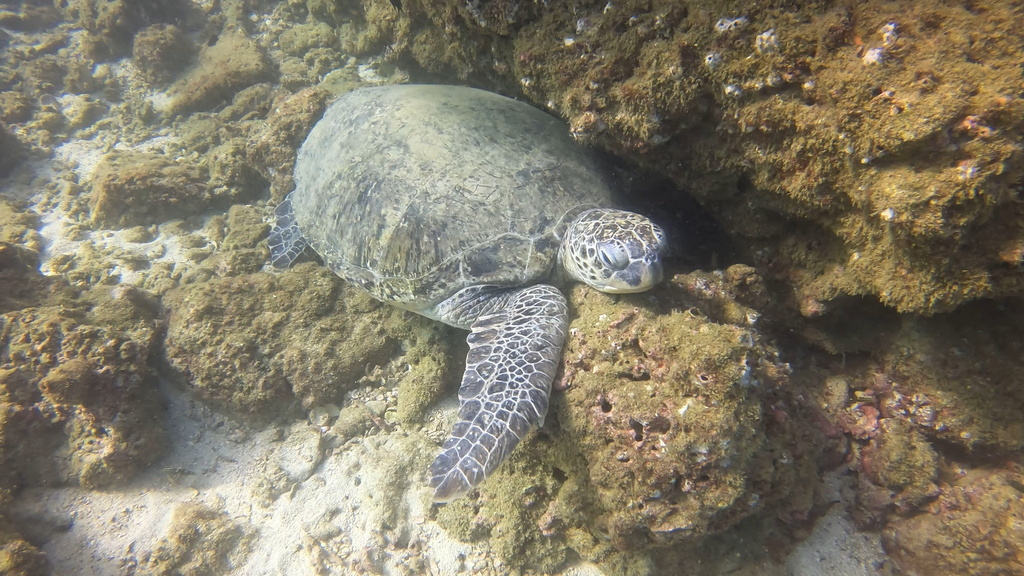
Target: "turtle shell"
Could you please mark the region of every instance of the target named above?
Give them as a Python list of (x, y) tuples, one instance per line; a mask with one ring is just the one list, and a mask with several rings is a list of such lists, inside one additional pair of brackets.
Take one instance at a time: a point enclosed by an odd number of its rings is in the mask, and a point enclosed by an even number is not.
[(485, 91), (457, 86), (397, 85), (352, 90), (331, 104), (300, 148), (294, 172), (296, 188), (290, 199), (294, 218), (307, 242), (337, 274), (383, 300), (412, 310), (425, 310), (461, 289), (475, 284), (523, 285), (541, 282), (551, 273), (565, 228), (579, 212), (591, 207), (612, 205), (611, 189), (593, 154), (573, 142), (564, 123), (527, 104)]

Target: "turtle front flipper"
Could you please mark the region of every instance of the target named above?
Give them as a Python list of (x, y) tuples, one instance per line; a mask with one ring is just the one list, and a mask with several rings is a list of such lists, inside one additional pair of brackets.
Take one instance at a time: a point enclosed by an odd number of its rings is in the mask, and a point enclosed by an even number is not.
[(435, 502), (447, 502), (462, 496), (486, 479), (507, 457), (531, 427), (542, 425), (548, 408), (551, 385), (557, 369), (568, 324), (568, 307), (564, 296), (552, 286), (535, 285), (520, 289), (510, 289), (494, 294), (492, 298), (504, 300), (503, 305), (484, 307), (493, 311), (478, 317), (472, 324), (467, 341), (470, 345), (465, 372), (459, 392), (460, 406), (458, 421), (429, 469)]
[(303, 251), (307, 244), (294, 218), (291, 202), (292, 195), (290, 193), (275, 210), (275, 223), (271, 230), (268, 240), (271, 256), (271, 264), (277, 268), (287, 268), (294, 262)]

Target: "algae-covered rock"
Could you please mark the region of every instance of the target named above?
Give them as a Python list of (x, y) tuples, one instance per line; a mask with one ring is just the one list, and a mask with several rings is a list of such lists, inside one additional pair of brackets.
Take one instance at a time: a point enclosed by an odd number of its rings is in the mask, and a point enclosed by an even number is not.
[(1024, 561), (1024, 524), (1020, 521), (1024, 514), (1024, 489), (1019, 472), (977, 470), (944, 488), (938, 499), (923, 513), (894, 523), (883, 532), (883, 543), (886, 550), (906, 573), (912, 575), (939, 574), (960, 574), (965, 576), (1002, 575), (1020, 574)]
[(196, 214), (211, 206), (214, 199), (208, 186), (209, 174), (204, 168), (193, 163), (174, 160), (158, 154), (129, 151), (115, 151), (107, 154), (97, 166), (91, 178), (90, 213), (94, 224), (112, 227), (127, 227), (161, 222), (179, 217)]
[(1019, 417), (1024, 411), (1024, 379), (1020, 359), (1024, 357), (1024, 303), (1017, 298), (1000, 301), (972, 303), (955, 312), (930, 318), (905, 317), (891, 345), (879, 353), (885, 382), (876, 392), (882, 414), (909, 420), (930, 437), (974, 453), (1016, 454), (1024, 448), (1024, 421)]
[(114, 289), (100, 288), (79, 298), (55, 288), (36, 293), (36, 306), (0, 314), (0, 455), (1, 485), (10, 482), (34, 485), (68, 484), (95, 487), (125, 481), (161, 455), (163, 444), (161, 401), (149, 360), (158, 335), (157, 305), (148, 295), (136, 289), (126, 287)]
[(52, 26), (60, 21), (60, 14), (53, 5), (48, 5), (41, 3), (19, 2), (20, 6), (9, 3), (0, 8), (0, 27), (12, 30), (25, 31), (35, 31)]
[(892, 495), (892, 502), (898, 511), (911, 512), (940, 493), (937, 486), (939, 457), (932, 445), (914, 425), (907, 421), (898, 419), (883, 419), (880, 424), (878, 434), (863, 451), (861, 462), (862, 469), (873, 483), (890, 491)]
[(198, 504), (180, 504), (174, 511), (166, 534), (140, 564), (138, 573), (148, 576), (167, 576), (185, 574), (219, 574), (227, 572), (231, 567), (241, 565), (249, 551), (253, 535), (232, 520), (226, 512)]
[(128, 287), (96, 289), (80, 296), (64, 279), (39, 275), (36, 258), (41, 247), (37, 216), (8, 202), (0, 202), (0, 492), (16, 485), (76, 484), (88, 487), (110, 485), (130, 477), (160, 456), (163, 444), (161, 404), (149, 358), (158, 336), (158, 305), (145, 293)]
[(323, 113), (329, 94), (322, 89), (310, 88), (283, 96), (275, 100), (273, 109), (266, 121), (250, 138), (250, 153), (251, 165), (255, 167), (270, 184), (271, 196), (274, 201), (280, 201), (295, 188), (291, 175), (295, 160), (295, 151), (304, 140), (310, 129)]
[(45, 576), (51, 573), (45, 554), (24, 539), (7, 519), (0, 515), (0, 573), (9, 576)]
[(38, 272), (40, 253), (42, 246), (42, 238), (37, 230), (40, 223), (39, 216), (19, 203), (0, 197), (0, 314), (38, 304), (41, 295), (59, 293), (64, 287), (61, 282), (43, 278)]
[(204, 48), (200, 53), (198, 64), (189, 71), (186, 76), (170, 88), (171, 101), (167, 112), (172, 115), (210, 109), (231, 99), (233, 95), (242, 89), (257, 83), (273, 80), (276, 72), (261, 47), (240, 29), (230, 28), (222, 33), (215, 44)]
[(565, 119), (576, 137), (667, 176), (688, 189), (754, 257), (761, 272), (793, 297), (795, 308), (814, 316), (842, 297), (863, 296), (902, 311), (928, 314), (953, 309), (972, 299), (1024, 294), (1024, 227), (1018, 185), (1024, 175), (1024, 156), (1019, 145), (1024, 128), (1024, 102), (1018, 89), (1024, 77), (1018, 61), (1024, 46), (1018, 10), (1010, 4), (989, 4), (984, 11), (936, 0), (896, 5), (882, 0), (854, 3), (725, 4), (708, 0), (652, 6), (648, 1), (582, 2), (568, 10), (526, 3), (404, 0), (396, 21), (370, 15), (386, 2), (362, 1), (362, 18), (354, 18), (341, 33), (346, 46), (359, 47), (364, 36), (389, 45), (391, 60), (412, 59), (429, 72), (466, 79), (506, 94), (517, 94)]
[(869, 355), (851, 356), (838, 367), (839, 375), (824, 378), (826, 384), (821, 391), (803, 384), (852, 441), (851, 467), (860, 473), (852, 516), (861, 528), (884, 528), (888, 522), (900, 522), (899, 517), (921, 513), (946, 486), (950, 460), (963, 460), (957, 467), (1002, 467), (1017, 459), (1024, 444), (1024, 427), (1019, 416), (1024, 408), (1024, 377), (1020, 372), (1022, 317), (1022, 302), (1018, 299), (972, 302), (955, 311), (926, 318), (904, 315), (895, 318), (895, 325), (881, 329)]
[(397, 419), (404, 426), (413, 427), (422, 421), (425, 412), (442, 394), (449, 383), (460, 381), (462, 376), (455, 374), (455, 366), (459, 364), (450, 362), (451, 354), (451, 340), (449, 331), (438, 326), (432, 325), (422, 327), (413, 336), (415, 344), (409, 348), (405, 359), (410, 369), (399, 379), (398, 394)]
[(265, 184), (251, 162), (240, 139), (235, 139), (215, 147), (200, 160), (173, 158), (161, 154), (123, 150), (116, 150), (105, 155), (95, 169), (89, 181), (89, 210), (93, 226), (127, 227), (160, 223), (197, 214), (254, 196), (264, 188)]
[(24, 155), (22, 147), (19, 141), (13, 135), (9, 133), (5, 126), (0, 123), (0, 177), (8, 175), (21, 159)]
[(42, 249), (42, 238), (37, 230), (40, 224), (39, 217), (35, 212), (27, 209), (23, 204), (5, 197), (0, 197), (0, 243), (15, 245), (37, 257)]
[(301, 24), (289, 28), (282, 33), (279, 40), (282, 51), (291, 56), (301, 57), (313, 50), (320, 48), (328, 48), (337, 44), (337, 35), (331, 27), (323, 23)]
[[(589, 513), (620, 543), (645, 546), (650, 542), (668, 542), (720, 531), (745, 518), (788, 489), (776, 484), (793, 479), (794, 458), (790, 453), (788, 433), (773, 438), (767, 433), (769, 400), (786, 382), (786, 370), (753, 326), (756, 317), (746, 313), (740, 325), (710, 319), (691, 295), (687, 308), (685, 292), (661, 296), (678, 308), (667, 315), (641, 301), (608, 308), (607, 298), (578, 291), (573, 294), (578, 317), (566, 349), (566, 394), (556, 413), (569, 442), (581, 446), (597, 507)], [(698, 284), (713, 292), (716, 282), (694, 275), (673, 280), (676, 290)]]
[(202, 262), (201, 267), (212, 271), (219, 276), (233, 276), (256, 273), (264, 267), (269, 257), (269, 253), (264, 244), (269, 228), (263, 217), (264, 211), (256, 207), (236, 204), (229, 209), (226, 215), (218, 215), (211, 218), (204, 229), (206, 237), (218, 248), (210, 257)]
[(31, 117), (32, 111), (32, 105), (30, 99), (22, 93), (14, 91), (5, 91), (0, 93), (0, 121), (7, 123), (18, 123), (26, 121)]
[(88, 95), (73, 95), (65, 98), (60, 112), (64, 116), (69, 131), (81, 130), (92, 125), (109, 111), (106, 104)]
[(211, 180), (212, 194), (219, 198), (230, 198), (234, 200), (242, 200), (255, 197), (259, 193), (266, 189), (266, 182), (262, 178), (255, 162), (249, 159), (249, 151), (245, 142), (242, 138), (234, 138), (214, 147), (207, 156), (205, 163), (209, 169)]
[(157, 85), (162, 85), (171, 81), (183, 70), (190, 60), (194, 49), (180, 29), (174, 25), (164, 24), (155, 24), (144, 29), (135, 35), (132, 48), (132, 56), (135, 63), (147, 80)]
[[(399, 342), (430, 323), (426, 320), (385, 306), (356, 289), (343, 284), (328, 270), (308, 263), (276, 276), (264, 273), (212, 280), (189, 285), (169, 294), (164, 303), (171, 309), (166, 345), (168, 362), (197, 395), (239, 414), (261, 419), (281, 414), (294, 400), (307, 408), (340, 401), (374, 365), (384, 365), (399, 353)], [(406, 376), (414, 377), (421, 369), (418, 362)], [(415, 356), (427, 357), (438, 352), (432, 347), (433, 353), (419, 352)], [(433, 389), (438, 383), (422, 382)], [(428, 339), (421, 345), (431, 346)]]
[(283, 31), (278, 39), (281, 50), (286, 54), (279, 60), (280, 80), (281, 84), (293, 90), (301, 89), (316, 84), (327, 75), (340, 68), (346, 63), (342, 56), (337, 34), (333, 28), (321, 22), (314, 24), (299, 24)]
[(578, 286), (570, 293), (574, 314), (564, 356), (564, 374), (557, 387), (545, 427), (512, 456), (479, 491), (479, 498), (453, 502), (438, 512), (438, 520), (462, 539), (486, 538), (505, 562), (542, 571), (556, 570), (572, 553), (613, 566), (648, 564), (653, 554), (673, 553), (764, 511), (785, 517), (805, 515), (812, 505), (821, 441), (801, 403), (787, 391), (787, 370), (757, 327), (759, 314), (747, 305), (765, 292), (760, 280), (749, 267), (734, 267), (725, 272), (684, 274), (647, 294), (611, 297)]
[(86, 35), (82, 42), (87, 45), (87, 50), (93, 58), (107, 58), (125, 54), (131, 51), (133, 35), (147, 25), (160, 22), (167, 23), (182, 19), (194, 7), (186, 0), (157, 0), (145, 2), (137, 2), (130, 0), (56, 0), (55, 5), (62, 10), (68, 19), (74, 21), (77, 27), (86, 30)]

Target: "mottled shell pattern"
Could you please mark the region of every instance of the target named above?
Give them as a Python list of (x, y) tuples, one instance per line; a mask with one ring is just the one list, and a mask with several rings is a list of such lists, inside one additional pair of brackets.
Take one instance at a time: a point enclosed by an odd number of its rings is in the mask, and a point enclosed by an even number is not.
[(488, 92), (463, 87), (410, 85), (358, 90), (345, 95), (331, 105), (300, 148), (295, 169), (296, 188), (290, 205), (304, 237), (334, 272), (380, 299), (411, 310), (425, 310), (466, 286), (484, 284), (516, 286), (537, 283), (551, 274), (566, 227), (584, 209), (613, 205), (611, 191), (593, 155), (574, 142), (562, 122), (532, 106)]

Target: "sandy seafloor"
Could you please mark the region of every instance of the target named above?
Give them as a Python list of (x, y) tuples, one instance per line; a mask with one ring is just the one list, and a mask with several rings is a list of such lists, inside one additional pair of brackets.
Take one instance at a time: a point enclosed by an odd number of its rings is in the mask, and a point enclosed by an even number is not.
[[(438, 525), (423, 518), (423, 486), (408, 486), (401, 501), (382, 506), (375, 494), (391, 491), (383, 485), (396, 480), (395, 470), (401, 470), (404, 432), (375, 434), (324, 459), (292, 494), (280, 497), (267, 509), (251, 505), (251, 485), (276, 465), (291, 468), (309, 466), (309, 443), (275, 441), (215, 413), (171, 386), (163, 388), (168, 398), (168, 432), (173, 445), (166, 457), (128, 485), (115, 490), (91, 491), (78, 488), (35, 488), (23, 491), (12, 512), (71, 526), (42, 546), (57, 573), (102, 576), (128, 573), (140, 554), (166, 533), (174, 507), (187, 503), (203, 503), (225, 511), (252, 534), (251, 552), (230, 574), (375, 574), (368, 566), (380, 566), (380, 574), (401, 574), (412, 548), (425, 559), (429, 575), (503, 574), (502, 565), (484, 547), (454, 541)], [(855, 530), (847, 515), (845, 498), (852, 497), (841, 468), (826, 476), (827, 497), (840, 501), (817, 521), (813, 534), (790, 554), (784, 566), (789, 575), (874, 575), (884, 553), (876, 536)], [(404, 551), (388, 545), (372, 527), (380, 524), (379, 516), (398, 508), (408, 540)], [(345, 534), (346, 549), (332, 550), (315, 538), (323, 530)], [(561, 572), (566, 576), (603, 575), (596, 566), (582, 562)], [(370, 562), (352, 565), (339, 559), (358, 555), (363, 550)], [(454, 411), (454, 401), (441, 408)]]
[[(175, 509), (186, 504), (202, 504), (224, 512), (245, 531), (246, 550), (229, 575), (409, 574), (411, 555), (428, 575), (508, 573), (486, 546), (458, 542), (425, 516), (426, 488), (415, 481), (423, 475), (409, 470), (412, 450), (423, 444), (404, 430), (382, 431), (347, 443), (328, 455), (322, 448), (321, 428), (300, 420), (285, 428), (279, 425), (263, 430), (254, 430), (206, 407), (180, 388), (164, 383), (162, 392), (168, 400), (166, 424), (170, 447), (166, 456), (125, 486), (105, 491), (76, 488), (30, 488), (20, 492), (11, 511), (30, 539), (39, 539), (55, 574), (102, 576), (131, 573), (167, 532)], [(785, 560), (784, 573), (795, 575), (854, 576), (876, 574), (884, 556), (877, 534), (856, 531), (846, 512), (854, 494), (842, 467), (826, 476), (826, 500), (837, 502), (815, 525), (812, 535), (794, 549)], [(1, 193), (32, 200), (31, 183), (52, 173), (56, 162), (87, 172), (95, 161), (94, 142), (70, 142), (56, 149), (53, 160), (30, 162), (2, 184)], [(119, 243), (116, 234), (96, 232), (81, 241), (69, 242), (60, 235), (65, 228), (59, 215), (42, 211), (47, 258), (74, 251), (79, 242)], [(264, 507), (253, 506), (253, 492), (260, 482), (282, 469), (297, 481), (293, 490)], [(434, 409), (430, 419), (443, 428), (457, 409), (453, 396)], [(153, 242), (166, 244), (164, 259), (178, 258), (173, 238), (158, 238), (149, 244), (123, 244), (124, 249), (147, 250)], [(566, 568), (561, 574), (578, 576), (603, 574), (594, 564), (580, 563)], [(375, 529), (384, 522), (392, 523), (402, 542), (393, 542)], [(383, 499), (381, 494), (400, 494), (398, 498)], [(367, 388), (351, 394), (370, 394)], [(779, 566), (765, 567), (778, 574)]]

